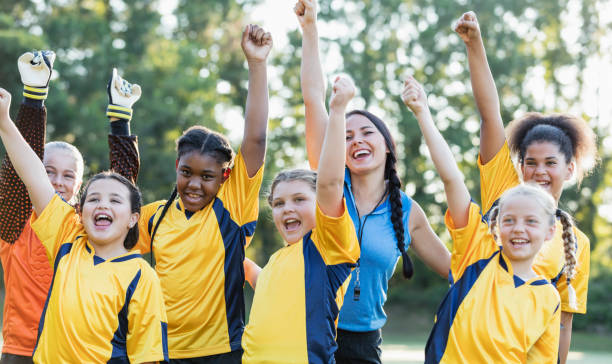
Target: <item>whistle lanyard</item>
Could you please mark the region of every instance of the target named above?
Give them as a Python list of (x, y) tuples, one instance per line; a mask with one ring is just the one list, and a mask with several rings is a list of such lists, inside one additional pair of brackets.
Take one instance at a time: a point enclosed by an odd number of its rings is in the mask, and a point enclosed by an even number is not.
[[(358, 233), (358, 241), (360, 249), (360, 256), (361, 254), (362, 240), (363, 234), (368, 217), (373, 214), (375, 210), (379, 207), (387, 195), (388, 189), (387, 185), (383, 194), (378, 202), (375, 206), (369, 213), (364, 216), (363, 222), (361, 221), (361, 217), (356, 207), (357, 212), (359, 224)], [(354, 292), (353, 301), (359, 301), (360, 297), (360, 263), (361, 257), (356, 261), (355, 276)]]

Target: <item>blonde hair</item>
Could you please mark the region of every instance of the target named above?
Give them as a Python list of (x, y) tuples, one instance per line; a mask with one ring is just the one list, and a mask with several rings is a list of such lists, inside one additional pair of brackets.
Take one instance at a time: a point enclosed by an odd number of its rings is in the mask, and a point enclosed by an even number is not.
[(576, 257), (576, 238), (573, 229), (573, 219), (568, 213), (560, 209), (556, 208), (554, 200), (551, 195), (535, 185), (521, 184), (504, 192), (499, 200), (499, 204), (491, 210), (490, 223), (490, 231), (496, 241), (497, 239), (496, 228), (498, 224), (498, 219), (500, 211), (503, 207), (504, 203), (513, 198), (520, 196), (528, 197), (537, 202), (543, 209), (549, 220), (549, 225), (554, 225), (556, 217), (559, 218), (563, 228), (562, 237), (565, 256), (565, 263), (563, 272), (566, 276), (569, 294), (569, 303), (572, 308), (576, 308), (576, 296), (575, 291), (571, 285), (571, 279), (575, 277)]
[(64, 151), (72, 155), (75, 160), (77, 169), (76, 172), (78, 180), (83, 181), (84, 163), (82, 155), (78, 149), (73, 145), (66, 142), (60, 141), (53, 141), (46, 144), (45, 143), (44, 150), (45, 155), (48, 151), (59, 150)]

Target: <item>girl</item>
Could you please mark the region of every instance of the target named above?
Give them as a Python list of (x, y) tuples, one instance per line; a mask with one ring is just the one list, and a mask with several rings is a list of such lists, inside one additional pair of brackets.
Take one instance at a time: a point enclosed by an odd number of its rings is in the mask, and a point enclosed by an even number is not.
[(335, 82), (330, 102), (330, 116), (320, 161), (321, 168), (317, 179), (314, 172), (299, 170), (281, 172), (273, 181), (268, 199), (272, 208), (274, 223), (288, 245), (272, 255), (258, 279), (249, 321), (243, 339), (244, 363), (333, 363), (333, 354), (336, 349), (335, 337), (338, 312), (342, 304), (350, 273), (359, 256), (359, 249), (355, 232), (343, 200), (343, 181), (344, 151), (343, 140), (345, 107), (354, 94), (354, 87), (349, 79), (339, 78)]
[[(555, 363), (559, 336), (560, 304), (559, 295), (551, 284), (532, 269), (533, 262), (542, 245), (554, 235), (556, 207), (552, 198), (535, 186), (519, 185), (502, 195), (499, 205), (492, 213), (490, 227), (485, 222), (477, 205), (471, 202), (469, 193), (449, 147), (433, 123), (422, 87), (411, 76), (406, 82), (402, 97), (405, 103), (415, 114), (435, 165), (443, 182), (448, 202), (448, 209), (445, 219), (453, 241), (449, 291), (438, 309), (436, 320), (425, 349), (425, 363)], [(562, 216), (566, 221), (564, 232), (569, 239), (571, 222), (566, 214)], [(496, 227), (499, 231), (500, 247), (497, 241)]]
[[(38, 325), (53, 276), (53, 271), (47, 259), (45, 249), (32, 229), (28, 220), (31, 213), (31, 204), (25, 185), (21, 182), (7, 156), (3, 160), (0, 176), (0, 234), (1, 242), (0, 255), (4, 271), (5, 295), (2, 333), (3, 337), (2, 357), (0, 363), (31, 363), (38, 332)], [(24, 87), (24, 98), (17, 117), (16, 126), (40, 158), (44, 152), (43, 161), (49, 180), (57, 193), (72, 205), (76, 204), (76, 195), (82, 183), (83, 167), (83, 159), (77, 148), (70, 144), (58, 141), (44, 144), (46, 121), (46, 111), (44, 103), (48, 93), (48, 82), (50, 78), (55, 57), (52, 51), (31, 52), (19, 56), (18, 65)], [(125, 176), (134, 178), (138, 172), (138, 156), (134, 147), (135, 137), (130, 136), (128, 131), (126, 135), (118, 134), (112, 126), (109, 136), (109, 145), (111, 152), (111, 166)], [(134, 93), (115, 97), (115, 102), (129, 108), (139, 97)], [(129, 123), (117, 119), (111, 124)], [(135, 165), (135, 168), (120, 168), (128, 165)], [(121, 80), (119, 76), (115, 75), (115, 79)], [(124, 164), (125, 159), (131, 162)], [(136, 85), (135, 91), (139, 91)]]
[(200, 126), (190, 128), (177, 140), (176, 186), (169, 199), (148, 204), (143, 209), (140, 224), (141, 238), (139, 247), (143, 252), (151, 251), (156, 263), (155, 267), (163, 288), (168, 318), (168, 343), (171, 362), (180, 363), (226, 362), (240, 363), (242, 353), (241, 346), (245, 310), (242, 288), (245, 280), (243, 264), (244, 252), (253, 234), (258, 214), (259, 189), (262, 181), (266, 139), (268, 101), (266, 67), (266, 60), (272, 45), (271, 35), (255, 25), (248, 25), (243, 33), (242, 45), (249, 67), (249, 81), (243, 142), (236, 158), (226, 138), (220, 134)]
[[(575, 176), (579, 182), (592, 169), (597, 158), (594, 133), (582, 119), (566, 114), (545, 115), (531, 112), (508, 125), (508, 145), (505, 137), (496, 88), (489, 68), (476, 16), (472, 11), (460, 17), (455, 29), (464, 41), (467, 49), (474, 95), (482, 120), (479, 165), (481, 177), (481, 196), (484, 212), (489, 211), (503, 192), (519, 183), (519, 178), (510, 156), (511, 152), (519, 160), (523, 181), (537, 183), (552, 196), (558, 206), (565, 182)], [(561, 336), (559, 346), (559, 361), (564, 364), (567, 358), (571, 337), (573, 313), (586, 313), (590, 252), (589, 239), (577, 228), (573, 228), (572, 233), (576, 241), (572, 243), (561, 234), (563, 220), (558, 220), (557, 232), (553, 239), (546, 243), (535, 260), (534, 270), (555, 284), (561, 297)]]
[(54, 268), (54, 277), (40, 322), (38, 341), (34, 353), (34, 362), (103, 362), (110, 361), (151, 362), (167, 359), (166, 320), (161, 289), (155, 273), (138, 254), (128, 252), (138, 241), (137, 223), (141, 206), (139, 190), (130, 182), (116, 173), (102, 173), (93, 177), (85, 188), (79, 204), (80, 214), (57, 195), (47, 177), (45, 169), (33, 150), (29, 147), (9, 117), (10, 93), (0, 88), (0, 136), (17, 172), (28, 190), (35, 214), (32, 219), (32, 229), (40, 239)]
[[(406, 251), (410, 244), (425, 263), (443, 277), (447, 277), (450, 264), (450, 253), (431, 228), (421, 207), (401, 190), (401, 183), (397, 175), (396, 166), (397, 161), (395, 143), (385, 123), (373, 114), (362, 110), (355, 110), (347, 113), (346, 128), (346, 166), (344, 190), (349, 213), (357, 230), (361, 248), (361, 257), (357, 267), (352, 274), (344, 305), (339, 318), (336, 359), (339, 363), (357, 360), (373, 363), (380, 363), (381, 329), (387, 320), (383, 307), (387, 297), (388, 281), (391, 277), (400, 256), (402, 256), (404, 277), (412, 276), (412, 266)], [(296, 4), (295, 11), (303, 31), (302, 84), (306, 116), (306, 145), (311, 168), (316, 171), (327, 119), (325, 105), (325, 83), (318, 53), (318, 38), (316, 22), (316, 0), (301, 0)]]

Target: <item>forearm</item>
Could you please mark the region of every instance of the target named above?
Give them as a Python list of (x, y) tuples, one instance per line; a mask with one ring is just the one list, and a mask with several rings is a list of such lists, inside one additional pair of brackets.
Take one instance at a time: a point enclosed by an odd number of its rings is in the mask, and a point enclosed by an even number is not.
[[(2, 213), (0, 216), (0, 238), (5, 241), (11, 243), (17, 240), (21, 234), (24, 226), (31, 213), (32, 206), (29, 198), (27, 189), (20, 179), (12, 165), (7, 155), (5, 155), (0, 172), (0, 210)], [(42, 158), (45, 138), (46, 110), (43, 105), (43, 100), (33, 100), (25, 98), (19, 110), (16, 125), (18, 129), (26, 141), (34, 150), (40, 159)], [(29, 100), (33, 102), (26, 102)]]
[(246, 257), (243, 263), (245, 274), (245, 278), (249, 283), (253, 289), (254, 290), (256, 289), (256, 285), (258, 277), (262, 269), (263, 268), (259, 267), (255, 262)]
[(301, 78), (301, 86), (305, 107), (306, 129), (306, 145), (309, 163), (313, 170), (317, 169), (326, 128), (327, 120), (327, 113), (325, 105), (325, 101), (326, 85), (319, 57), (318, 32), (315, 24), (304, 27), (302, 43)]
[(573, 314), (568, 312), (561, 312), (561, 325), (559, 345), (559, 356), (560, 364), (565, 364), (567, 360), (568, 355), (571, 341), (572, 328), (573, 318)]
[(10, 159), (15, 170), (25, 185), (27, 189), (35, 211), (39, 214), (53, 197), (54, 190), (48, 178), (44, 167), (40, 159), (24, 139), (15, 125), (10, 121), (1, 123), (0, 132), (0, 137), (5, 147), (7, 154)]
[(503, 122), (501, 118), (499, 98), (493, 77), (491, 73), (482, 39), (479, 41), (466, 45), (469, 65), (471, 82), (474, 98), (482, 121), (481, 126), (481, 138), (480, 153), (484, 163), (492, 159), (497, 152), (502, 146), (505, 140), (505, 136)]
[(418, 122), (436, 169), (440, 176), (444, 185), (449, 211), (458, 228), (467, 224), (468, 211), (470, 202), (470, 196), (464, 181), (463, 176), (458, 167), (455, 159), (448, 145), (438, 129), (434, 125), (429, 109), (427, 108), (416, 115)]
[(317, 201), (323, 213), (329, 216), (340, 216), (342, 212), (342, 201), (344, 177), (345, 155), (345, 125), (344, 108), (341, 109), (330, 109), (330, 119), (326, 131), (320, 157), (319, 166), (319, 170), (317, 178)]
[(249, 176), (253, 176), (259, 169), (264, 162), (266, 142), (268, 115), (268, 100), (267, 67), (265, 61), (261, 62), (249, 62), (249, 74), (248, 91), (246, 104), (244, 137), (242, 142), (243, 154)]

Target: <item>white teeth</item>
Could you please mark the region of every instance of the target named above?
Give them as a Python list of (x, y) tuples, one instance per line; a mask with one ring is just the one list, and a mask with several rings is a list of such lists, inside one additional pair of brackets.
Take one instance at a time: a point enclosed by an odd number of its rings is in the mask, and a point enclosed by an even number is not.
[(513, 239), (510, 241), (514, 244), (524, 244), (528, 242), (526, 239)]
[(102, 219), (109, 220), (107, 221), (112, 221), (112, 218), (108, 215), (104, 214), (100, 214), (95, 217), (96, 222), (97, 221), (98, 221)]
[(289, 220), (285, 220), (285, 224), (295, 223), (299, 221), (295, 219), (287, 219)]
[(366, 150), (357, 150), (353, 155), (354, 158), (357, 158), (361, 156), (370, 154), (370, 152)]

